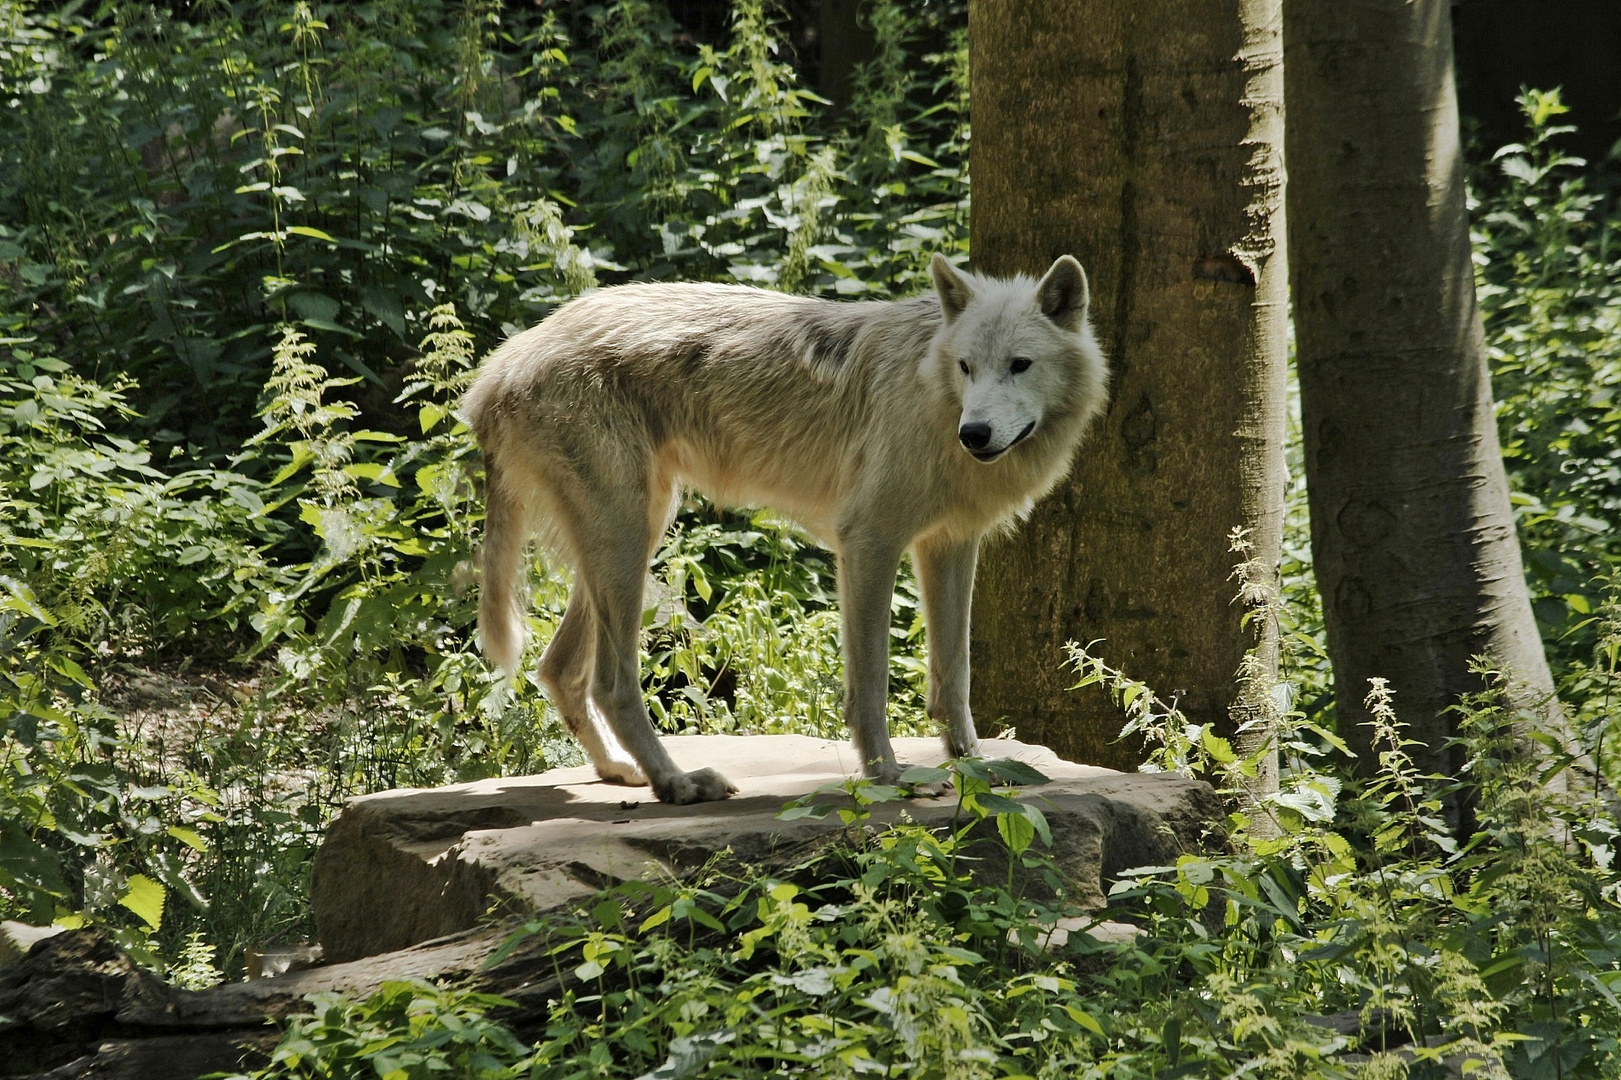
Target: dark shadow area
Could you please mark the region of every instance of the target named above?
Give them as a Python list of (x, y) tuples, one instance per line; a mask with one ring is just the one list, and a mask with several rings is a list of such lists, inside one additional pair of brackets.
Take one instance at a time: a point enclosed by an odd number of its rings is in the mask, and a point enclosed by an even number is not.
[(1621, 3), (1608, 0), (1460, 0), (1454, 6), (1453, 20), (1460, 113), (1478, 123), (1479, 142), (1488, 150), (1522, 139), (1525, 123), (1515, 100), (1522, 87), (1545, 89), (1560, 87), (1571, 113), (1563, 120), (1579, 129), (1567, 137), (1566, 148), (1596, 165), (1605, 160), (1621, 136)]

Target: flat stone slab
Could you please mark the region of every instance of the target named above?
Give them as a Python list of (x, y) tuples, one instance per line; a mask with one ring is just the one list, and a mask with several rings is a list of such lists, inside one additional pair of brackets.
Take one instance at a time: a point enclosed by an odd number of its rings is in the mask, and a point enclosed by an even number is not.
[[(312, 869), (312, 906), (328, 961), (338, 962), (394, 951), (472, 928), (493, 905), (531, 913), (566, 908), (616, 881), (691, 873), (720, 851), (765, 873), (791, 865), (841, 830), (839, 818), (777, 820), (784, 803), (861, 772), (851, 744), (792, 735), (665, 737), (664, 745), (681, 768), (716, 767), (740, 789), (726, 801), (673, 807), (654, 801), (649, 790), (602, 783), (589, 766), (431, 789), (402, 789), (354, 798), (330, 826)], [(1209, 785), (1177, 775), (1125, 773), (1062, 761), (1048, 749), (1009, 740), (987, 741), (986, 756), (1024, 760), (1052, 780), (1021, 792), (1044, 812), (1054, 833), (1053, 856), (1071, 883), (1072, 895), (1101, 907), (1108, 885), (1123, 869), (1166, 862), (1205, 845), (1222, 807)], [(949, 824), (956, 806), (954, 795), (874, 805), (872, 820), (887, 823), (903, 812), (926, 825)], [(946, 756), (938, 739), (894, 739), (900, 760), (937, 766)]]

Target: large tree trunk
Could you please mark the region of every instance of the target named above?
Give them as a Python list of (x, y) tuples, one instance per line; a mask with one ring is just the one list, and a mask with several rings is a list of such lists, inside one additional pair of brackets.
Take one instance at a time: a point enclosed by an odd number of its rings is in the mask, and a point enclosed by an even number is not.
[[(969, 13), (973, 95), (971, 253), (976, 270), (992, 274), (1037, 273), (1063, 252), (1077, 255), (1093, 280), (1093, 316), (1112, 368), (1111, 406), (1083, 449), (1073, 474), (1011, 537), (987, 543), (973, 611), (973, 712), (984, 727), (1006, 724), (1076, 760), (1131, 769), (1141, 751), (1117, 740), (1122, 717), (1099, 690), (1074, 692), (1062, 645), (1103, 639), (1096, 652), (1178, 702), (1191, 719), (1231, 733), (1240, 691), (1234, 674), (1257, 635), (1241, 628), (1227, 534), (1246, 527), (1260, 563), (1275, 573), (1281, 543), (1286, 289), (1283, 217), (1281, 23), (1278, 0), (971, 0)], [(1275, 653), (1274, 630), (1262, 620), (1263, 668)]]
[(1396, 712), (1428, 749), (1427, 766), (1454, 775), (1458, 750), (1444, 745), (1451, 730), (1449, 707), (1480, 682), (1469, 670), (1471, 657), (1489, 652), (1532, 701), (1552, 694), (1552, 681), (1529, 603), (1497, 435), (1473, 274), (1455, 90), (1448, 0), (1363, 0), (1355, 5), (1292, 0), (1286, 5), (1290, 243), (1305, 450), (1315, 561), (1335, 675), (1339, 730), (1354, 747), (1367, 745), (1365, 698), (1369, 676), (1385, 677), (1394, 689)]

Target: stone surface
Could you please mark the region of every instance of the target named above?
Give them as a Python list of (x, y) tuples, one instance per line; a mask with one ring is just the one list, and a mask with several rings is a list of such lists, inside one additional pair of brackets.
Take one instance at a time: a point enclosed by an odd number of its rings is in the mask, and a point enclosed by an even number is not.
[(0, 974), (0, 1077), (26, 1077), (35, 1080), (187, 1080), (211, 1072), (234, 1072), (261, 1066), (280, 1032), (266, 1022), (310, 1009), (307, 995), (330, 990), (364, 998), (390, 979), (483, 979), (490, 987), (522, 998), (549, 993), (551, 964), (538, 967), (522, 954), (486, 973), (481, 963), (496, 949), (511, 927), (485, 927), (392, 954), (191, 992), (167, 985), (140, 969), (102, 930), (73, 930), (36, 944), (21, 961)]
[[(677, 736), (663, 741), (682, 768), (716, 767), (740, 788), (725, 802), (670, 807), (653, 801), (649, 790), (601, 783), (589, 767), (430, 789), (397, 790), (354, 799), (331, 825), (314, 864), (311, 899), (320, 939), (331, 962), (393, 951), (473, 927), (493, 904), (514, 911), (545, 911), (567, 906), (620, 879), (694, 871), (720, 850), (766, 871), (789, 865), (838, 832), (838, 819), (778, 821), (776, 815), (787, 801), (860, 772), (850, 744), (781, 734), (779, 736)], [(1124, 868), (1165, 862), (1199, 846), (1222, 810), (1208, 785), (1174, 775), (1124, 773), (1062, 761), (1045, 748), (999, 739), (986, 744), (986, 755), (1026, 760), (1053, 781), (1027, 790), (1053, 827), (1055, 860), (1071, 880), (1072, 893), (1100, 904), (1109, 883)], [(914, 798), (873, 807), (875, 822), (892, 820), (903, 811), (926, 825), (950, 822), (955, 798)], [(906, 762), (938, 765), (945, 753), (936, 739), (896, 739), (896, 752)]]
[[(1053, 952), (1063, 951), (1073, 933), (1083, 933), (1100, 942), (1111, 944), (1126, 944), (1134, 941), (1144, 934), (1143, 930), (1131, 924), (1111, 921), (1098, 921), (1092, 918), (1074, 917), (1059, 917), (1054, 926), (1039, 939), (1040, 948)], [(1008, 939), (1013, 942), (1018, 936), (1011, 930)]]

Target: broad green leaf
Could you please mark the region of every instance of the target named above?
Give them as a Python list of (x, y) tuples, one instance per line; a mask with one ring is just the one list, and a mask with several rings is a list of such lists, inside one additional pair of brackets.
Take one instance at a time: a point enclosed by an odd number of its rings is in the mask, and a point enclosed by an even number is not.
[(1021, 804), (1024, 815), (1031, 823), (1045, 846), (1051, 847), (1053, 841), (1050, 827), (1042, 811), (1034, 805), (1027, 802)]
[(134, 913), (154, 931), (160, 928), (164, 908), (166, 893), (164, 887), (158, 882), (142, 874), (135, 874), (128, 877), (126, 894), (119, 899), (118, 903)]
[(1012, 854), (1016, 856), (1024, 853), (1029, 847), (1035, 836), (1035, 828), (1031, 821), (1022, 813), (1004, 812), (996, 815), (996, 821), (998, 832)]
[(974, 804), (987, 814), (1022, 814), (1024, 805), (1013, 799), (990, 792), (980, 792), (966, 797)]
[(307, 465), (314, 460), (314, 453), (307, 443), (301, 441), (291, 445), (292, 460), (281, 468), (269, 483), (269, 487), (277, 487), (289, 479)]
[(195, 830), (185, 826), (172, 825), (167, 827), (167, 833), (188, 846), (200, 852), (205, 852), (208, 848), (207, 842)]
[(344, 467), (344, 472), (358, 479), (369, 480), (393, 488), (399, 488), (401, 484), (391, 468), (379, 462), (352, 462)]
[(1009, 758), (988, 760), (985, 764), (991, 774), (997, 779), (1006, 784), (1032, 786), (1050, 783), (1050, 778), (1032, 766), (1025, 762)]
[(784, 808), (775, 816), (780, 820), (789, 821), (804, 818), (822, 819), (828, 816), (834, 811), (835, 807), (830, 804), (806, 804)]
[(991, 782), (994, 778), (987, 762), (979, 758), (968, 757), (956, 760), (953, 765), (956, 772), (966, 777), (987, 782)]
[(1211, 726), (1207, 725), (1201, 729), (1200, 738), (1201, 746), (1216, 762), (1223, 764), (1231, 764), (1237, 761), (1237, 756), (1228, 740), (1215, 734)]
[(1099, 1021), (1089, 1013), (1071, 1004), (1065, 1003), (1061, 1006), (1068, 1017), (1085, 1029), (1101, 1037), (1106, 1035)]

